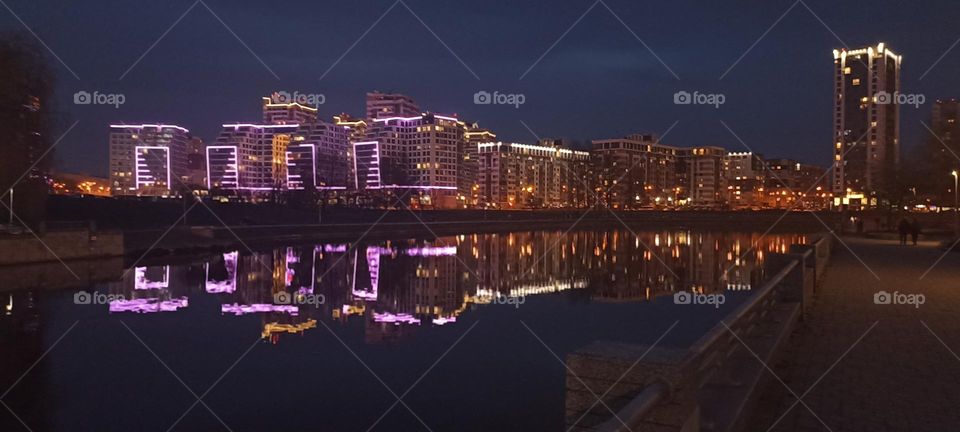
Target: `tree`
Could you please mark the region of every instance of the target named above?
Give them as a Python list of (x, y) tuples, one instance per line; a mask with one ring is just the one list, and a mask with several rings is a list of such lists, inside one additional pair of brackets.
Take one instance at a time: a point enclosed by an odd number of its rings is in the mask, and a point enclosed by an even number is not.
[[(53, 76), (46, 60), (37, 46), (18, 36), (0, 37), (0, 134), (3, 138), (0, 142), (0, 194), (5, 205), (9, 205), (9, 192), (12, 187), (15, 199), (14, 210), (19, 219), (28, 224), (35, 224), (44, 218), (47, 191), (46, 174), (52, 163), (51, 138), (52, 122), (50, 112), (53, 89)], [(1, 214), (10, 211), (4, 206), (0, 206)]]

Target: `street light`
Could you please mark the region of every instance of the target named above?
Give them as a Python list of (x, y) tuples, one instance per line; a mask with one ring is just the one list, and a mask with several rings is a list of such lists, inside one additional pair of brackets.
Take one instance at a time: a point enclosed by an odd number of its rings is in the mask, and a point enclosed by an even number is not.
[(955, 234), (960, 236), (960, 215), (959, 211), (958, 206), (960, 206), (960, 194), (958, 194), (958, 185), (960, 185), (960, 175), (957, 170), (953, 170), (950, 174), (954, 177), (955, 183), (954, 191), (955, 197), (955, 204), (954, 208), (955, 218)]

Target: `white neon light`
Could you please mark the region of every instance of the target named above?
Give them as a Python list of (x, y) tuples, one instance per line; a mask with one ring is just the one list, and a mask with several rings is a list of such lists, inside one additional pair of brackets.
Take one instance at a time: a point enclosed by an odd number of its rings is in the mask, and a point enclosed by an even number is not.
[(176, 125), (162, 124), (147, 124), (133, 125), (115, 124), (111, 124), (110, 127), (113, 128), (134, 129), (153, 128), (161, 129), (164, 128), (173, 128), (187, 133), (190, 131), (187, 129)]
[(156, 186), (156, 174), (149, 170), (151, 182), (141, 182), (141, 173), (140, 175), (141, 162), (144, 163), (143, 168), (149, 168), (146, 160), (140, 158), (144, 156), (141, 150), (163, 150), (166, 156), (166, 187), (169, 191), (171, 188), (171, 182), (170, 151), (169, 147), (161, 146), (135, 146), (136, 159), (135, 172), (135, 189), (139, 191), (141, 183), (150, 186)]

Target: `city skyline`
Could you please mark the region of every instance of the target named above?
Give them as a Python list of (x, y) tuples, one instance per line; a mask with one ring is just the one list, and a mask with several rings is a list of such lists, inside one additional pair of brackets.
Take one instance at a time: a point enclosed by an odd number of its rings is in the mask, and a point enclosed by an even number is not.
[[(886, 43), (905, 56), (902, 91), (926, 94), (927, 107), (903, 109), (903, 151), (919, 146), (925, 131), (919, 121), (928, 121), (931, 101), (957, 95), (948, 71), (960, 64), (960, 55), (951, 51), (950, 23), (941, 12), (949, 2), (937, 2), (911, 16), (910, 25), (900, 26), (905, 6), (886, 1), (871, 5), (869, 15), (856, 5), (812, 1), (802, 4), (766, 4), (737, 15), (717, 10), (717, 5), (662, 5), (650, 10), (624, 2), (556, 4), (556, 12), (532, 29), (497, 24), (528, 21), (539, 12), (537, 5), (515, 5), (507, 15), (493, 18), (493, 5), (461, 5), (484, 25), (470, 26), (425, 3), (393, 4), (326, 5), (316, 34), (326, 36), (322, 49), (305, 56), (292, 54), (293, 43), (280, 44), (253, 26), (255, 11), (236, 14), (218, 3), (149, 6), (124, 41), (115, 40), (100, 28), (84, 29), (92, 41), (106, 42), (94, 65), (65, 33), (77, 25), (68, 13), (45, 20), (29, 5), (9, 5), (23, 22), (31, 26), (62, 62), (54, 63), (59, 77), (56, 104), (63, 124), (79, 123), (58, 145), (59, 165), (66, 170), (105, 174), (107, 157), (102, 147), (102, 125), (122, 118), (131, 122), (171, 121), (186, 127), (209, 143), (214, 140), (219, 124), (257, 117), (257, 108), (240, 102), (280, 89), (316, 92), (326, 96), (319, 113), (325, 118), (343, 112), (362, 114), (362, 92), (377, 90), (413, 95), (425, 110), (458, 114), (497, 132), (502, 141), (533, 142), (535, 135), (567, 138), (585, 151), (589, 140), (641, 132), (662, 133), (679, 120), (668, 140), (680, 146), (718, 145), (733, 150), (747, 151), (719, 121), (725, 121), (753, 150), (826, 166), (832, 153), (822, 150), (830, 135), (830, 70), (825, 67), (832, 49)], [(724, 93), (727, 102), (720, 109), (673, 105), (672, 96), (677, 90)], [(122, 107), (74, 105), (69, 97), (80, 90), (125, 94)], [(479, 91), (525, 94), (524, 106), (473, 105), (472, 96)], [(94, 6), (75, 13), (94, 22), (114, 18), (122, 29), (132, 24), (120, 18), (130, 12), (121, 7)], [(406, 43), (381, 37), (398, 31), (426, 50), (422, 54), (399, 49)], [(11, 28), (24, 27), (11, 15), (0, 21)], [(718, 13), (731, 19), (729, 27), (711, 21)], [(131, 68), (135, 59), (156, 41), (156, 46)], [(310, 11), (317, 6), (296, 3), (290, 7)], [(211, 11), (245, 43), (238, 42)], [(923, 36), (910, 30), (918, 24), (924, 26)], [(487, 34), (483, 28), (500, 28), (499, 34)], [(698, 32), (713, 36), (708, 45)], [(259, 11), (274, 17), (284, 11)], [(327, 16), (343, 17), (337, 23)]]

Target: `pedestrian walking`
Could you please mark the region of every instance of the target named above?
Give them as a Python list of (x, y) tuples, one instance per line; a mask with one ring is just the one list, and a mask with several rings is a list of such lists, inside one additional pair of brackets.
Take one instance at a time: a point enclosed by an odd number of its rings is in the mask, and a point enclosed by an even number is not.
[(907, 245), (907, 236), (910, 230), (910, 224), (905, 218), (901, 218), (897, 226), (899, 234), (900, 245)]
[(921, 231), (921, 226), (916, 218), (912, 218), (910, 229), (911, 239), (914, 246), (916, 246), (918, 242), (918, 238)]

